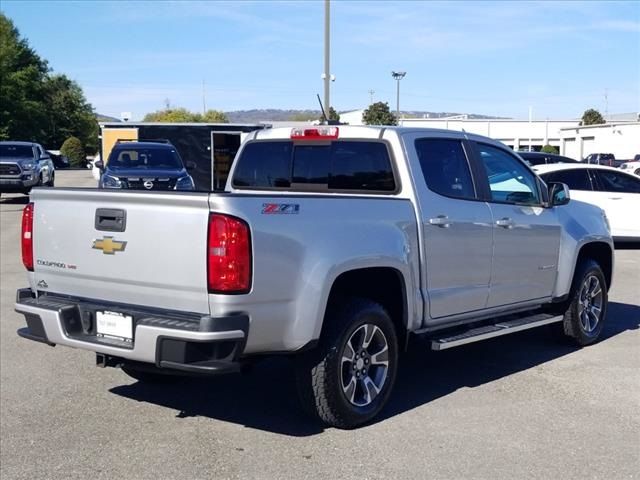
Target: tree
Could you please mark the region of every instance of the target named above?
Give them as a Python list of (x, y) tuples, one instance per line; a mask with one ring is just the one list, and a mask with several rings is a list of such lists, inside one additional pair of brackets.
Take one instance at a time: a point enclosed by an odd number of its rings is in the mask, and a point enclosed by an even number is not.
[(46, 61), (42, 59), (30, 48), (26, 39), (20, 38), (20, 34), (11, 21), (4, 15), (0, 14), (0, 140), (27, 140), (42, 143), (46, 148), (57, 149), (65, 139), (71, 136), (78, 136), (91, 152), (97, 150), (98, 142), (98, 127), (92, 107), (87, 101), (79, 85), (63, 75), (51, 75)]
[(171, 107), (167, 101), (168, 106), (164, 109), (146, 114), (143, 121), (148, 122), (165, 122), (188, 123), (228, 123), (228, 119), (224, 112), (213, 110), (209, 110), (203, 114), (193, 112), (181, 107)]
[(367, 125), (397, 125), (397, 120), (390, 110), (387, 102), (376, 102), (369, 106), (363, 113), (363, 123)]
[(549, 144), (547, 144), (542, 147), (541, 152), (545, 153), (549, 153), (558, 154), (559, 152), (558, 148)]
[(583, 114), (580, 125), (591, 125), (602, 124), (606, 123), (605, 120), (599, 111), (594, 109), (587, 109)]
[(85, 152), (81, 142), (79, 138), (73, 136), (66, 139), (63, 144), (60, 150), (61, 155), (68, 157), (70, 162), (71, 166), (76, 167), (81, 167), (85, 165), (86, 161)]
[(228, 117), (224, 112), (215, 110), (207, 110), (202, 117), (202, 122), (213, 123), (228, 123), (229, 121)]
[[(328, 120), (333, 121), (339, 122), (340, 120), (340, 116), (336, 110), (332, 107), (329, 108), (328, 116)], [(323, 121), (325, 120), (323, 116), (320, 116), (318, 120), (321, 122), (325, 122)]]
[(22, 140), (37, 141), (41, 139), (46, 126), (46, 119), (44, 110), (42, 106), (45, 93), (44, 88), (44, 82), (48, 69), (47, 62), (39, 57), (29, 46), (25, 39), (21, 39), (18, 31), (13, 24), (5, 15), (0, 13), (0, 140)]
[(64, 140), (72, 136), (78, 137), (88, 152), (95, 153), (98, 147), (98, 124), (92, 106), (87, 102), (79, 85), (64, 75), (53, 75), (48, 77), (45, 83), (46, 94), (45, 98), (46, 112), (48, 122), (46, 138), (41, 141), (52, 148), (58, 148)]

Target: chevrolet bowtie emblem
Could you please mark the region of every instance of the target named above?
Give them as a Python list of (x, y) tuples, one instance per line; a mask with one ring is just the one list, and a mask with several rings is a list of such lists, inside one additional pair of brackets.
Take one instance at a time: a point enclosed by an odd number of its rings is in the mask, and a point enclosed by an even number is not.
[(120, 241), (114, 240), (114, 238), (110, 236), (106, 236), (101, 239), (94, 240), (92, 248), (102, 250), (104, 254), (112, 255), (116, 252), (124, 251), (127, 243), (126, 241)]

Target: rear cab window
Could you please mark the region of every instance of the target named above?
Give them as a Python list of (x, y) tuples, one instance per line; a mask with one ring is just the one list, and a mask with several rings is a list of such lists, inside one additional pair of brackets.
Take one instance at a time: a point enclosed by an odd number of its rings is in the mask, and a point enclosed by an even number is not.
[(337, 140), (329, 142), (297, 142), (290, 140), (256, 140), (245, 145), (238, 158), (232, 180), (232, 186), (237, 189), (282, 190), (325, 192), (378, 193), (389, 194), (397, 192), (398, 186), (387, 144), (379, 140)]

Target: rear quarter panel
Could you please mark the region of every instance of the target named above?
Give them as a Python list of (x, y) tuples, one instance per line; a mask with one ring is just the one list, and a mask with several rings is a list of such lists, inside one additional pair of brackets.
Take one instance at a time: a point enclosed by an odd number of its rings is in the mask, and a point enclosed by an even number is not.
[[(245, 353), (294, 350), (319, 337), (326, 306), (332, 284), (340, 274), (351, 270), (370, 267), (391, 267), (400, 272), (404, 280), (407, 293), (408, 318), (419, 318), (414, 296), (419, 283), (417, 231), (413, 207), (409, 200), (387, 197), (353, 197), (334, 195), (313, 196), (309, 195), (233, 195), (214, 195), (210, 199), (211, 211), (227, 213), (246, 220), (252, 230), (253, 280), (251, 292), (245, 295), (209, 295), (210, 309), (213, 315), (222, 315), (236, 311), (247, 311), (252, 323)], [(288, 210), (298, 213), (263, 214), (264, 204), (288, 204)]]

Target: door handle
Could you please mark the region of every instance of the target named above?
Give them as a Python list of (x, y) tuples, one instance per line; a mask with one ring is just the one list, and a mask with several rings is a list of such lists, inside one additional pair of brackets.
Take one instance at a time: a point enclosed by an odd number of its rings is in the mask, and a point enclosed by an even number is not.
[(429, 219), (429, 224), (443, 228), (449, 228), (452, 223), (448, 218), (446, 215), (438, 215), (437, 217)]
[(608, 197), (609, 199), (614, 200), (619, 200), (623, 198), (621, 197)]
[(497, 226), (507, 229), (511, 229), (515, 226), (515, 222), (510, 218), (506, 217), (501, 219), (500, 219), (495, 222)]

